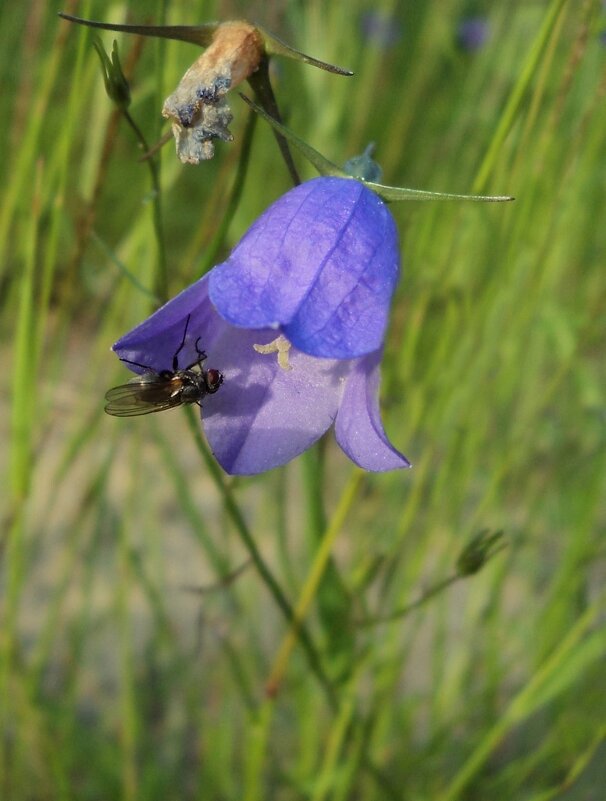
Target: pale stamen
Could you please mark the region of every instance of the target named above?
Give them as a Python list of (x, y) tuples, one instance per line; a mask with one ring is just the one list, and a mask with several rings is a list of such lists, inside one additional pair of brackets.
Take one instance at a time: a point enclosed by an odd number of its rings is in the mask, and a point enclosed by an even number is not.
[(269, 354), (277, 352), (278, 356), (277, 359), (279, 367), (284, 370), (292, 370), (293, 368), (289, 361), (289, 352), (291, 345), (287, 338), (281, 335), (266, 345), (252, 344), (255, 351), (261, 354)]

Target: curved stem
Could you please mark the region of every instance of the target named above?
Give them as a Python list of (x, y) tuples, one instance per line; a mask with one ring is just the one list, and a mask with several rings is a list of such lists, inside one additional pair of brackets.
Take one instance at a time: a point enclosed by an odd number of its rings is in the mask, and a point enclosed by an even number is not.
[(199, 275), (206, 273), (215, 263), (218, 254), (224, 245), (226, 234), (240, 202), (247, 173), (257, 116), (252, 110), (248, 117), (243, 137), (240, 155), (236, 174), (231, 192), (224, 215), (217, 231), (211, 242), (206, 250)]
[(310, 571), (301, 591), (300, 596), (291, 621), (291, 628), (283, 640), (273, 665), (267, 684), (269, 694), (275, 694), (284, 676), (289, 659), (297, 639), (304, 625), (304, 619), (316, 594), (325, 571), (330, 563), (333, 546), (337, 536), (341, 530), (345, 519), (356, 497), (362, 480), (365, 474), (360, 470), (356, 470), (343, 493), (339, 504), (322, 539)]
[[(264, 56), (257, 71), (248, 77), (248, 82), (261, 106), (271, 118), (281, 123), (281, 117), (269, 78), (268, 59)], [(274, 135), (294, 185), (299, 185), (301, 180), (293, 160), (287, 140), (282, 133), (274, 128)]]
[[(160, 179), (158, 165), (154, 158), (150, 158), (145, 161), (149, 168), (153, 192), (153, 222), (158, 251), (158, 260), (154, 292), (161, 305), (168, 300), (168, 274), (162, 217)], [(150, 150), (143, 133), (128, 111), (124, 108), (123, 113), (126, 120), (133, 131), (138, 142), (145, 154)]]
[(302, 622), (297, 622), (294, 611), (280, 585), (263, 558), (219, 466), (210, 452), (202, 436), (199, 424), (193, 409), (187, 408), (187, 419), (197, 446), (213, 481), (223, 498), (226, 510), (251, 560), (282, 613), (291, 627), (291, 632), (296, 631), (293, 638), (293, 644), (298, 639), (305, 653), (309, 666), (327, 695), (332, 708), (336, 708), (336, 697), (331, 683), (323, 668), (320, 656), (307, 629)]

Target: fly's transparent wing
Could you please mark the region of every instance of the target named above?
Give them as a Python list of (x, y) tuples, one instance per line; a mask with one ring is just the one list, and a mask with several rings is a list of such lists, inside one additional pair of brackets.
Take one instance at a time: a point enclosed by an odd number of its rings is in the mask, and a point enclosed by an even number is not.
[(107, 391), (105, 398), (107, 402), (105, 406), (105, 412), (111, 415), (121, 417), (138, 416), (157, 412), (177, 407), (183, 404), (181, 389), (183, 384), (176, 376), (170, 379), (156, 377), (154, 381), (146, 377), (134, 379), (128, 383), (114, 387)]

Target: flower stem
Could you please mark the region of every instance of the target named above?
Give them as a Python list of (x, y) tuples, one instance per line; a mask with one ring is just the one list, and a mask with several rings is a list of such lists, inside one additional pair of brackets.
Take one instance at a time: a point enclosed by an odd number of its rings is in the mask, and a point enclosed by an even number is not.
[[(263, 109), (274, 119), (279, 123), (282, 123), (281, 117), (269, 78), (268, 59), (263, 57), (257, 71), (248, 77), (248, 82), (255, 93), (256, 98)], [(281, 153), (295, 186), (300, 184), (301, 180), (293, 160), (288, 143), (283, 134), (274, 128), (274, 134)]]
[(503, 530), (492, 531), (488, 529), (483, 529), (473, 536), (460, 553), (456, 563), (456, 572), (441, 580), (421, 594), (416, 600), (399, 609), (387, 614), (355, 621), (357, 625), (365, 627), (381, 623), (390, 622), (401, 618), (420, 607), (459, 580), (465, 579), (475, 574), (495, 555), (503, 550), (507, 546), (503, 539)]
[[(330, 662), (330, 674), (337, 681), (341, 681), (348, 675), (353, 663), (353, 652), (355, 645), (355, 637), (350, 625), (351, 600), (345, 583), (334, 559), (330, 554), (316, 593), (318, 613), (325, 633), (326, 655)], [(325, 440), (321, 440), (315, 447), (302, 454), (301, 460), (306, 498), (307, 538), (309, 545), (315, 552), (321, 544), (327, 527), (327, 523), (323, 489), (325, 485)]]
[(259, 550), (218, 464), (216, 463), (203, 438), (194, 411), (190, 408), (186, 409), (188, 422), (198, 448), (212, 479), (223, 497), (226, 510), (240, 538), (261, 578), (270, 592), (279, 608), (294, 632), (293, 644), (298, 639), (305, 653), (310, 667), (326, 694), (332, 707), (336, 709), (336, 697), (331, 683), (323, 668), (320, 656), (305, 626), (301, 622), (297, 623), (295, 613), (284, 592), (263, 558)]
[(205, 274), (216, 262), (217, 257), (224, 244), (226, 235), (234, 215), (240, 202), (248, 168), (257, 115), (252, 110), (249, 114), (243, 136), (237, 170), (230, 196), (224, 215), (216, 233), (206, 250), (199, 275)]
[[(153, 222), (158, 254), (158, 259), (154, 293), (161, 305), (168, 300), (168, 277), (165, 242), (162, 219), (160, 179), (158, 165), (153, 156), (145, 160), (149, 168), (153, 192)], [(126, 120), (133, 131), (144, 153), (149, 151), (148, 144), (143, 133), (126, 108), (123, 113)]]
[(269, 694), (275, 694), (283, 679), (289, 659), (297, 639), (304, 624), (304, 619), (317, 592), (321, 581), (327, 567), (330, 563), (332, 548), (355, 499), (361, 482), (365, 474), (360, 470), (356, 470), (342, 495), (338, 506), (323, 537), (317, 552), (309, 574), (302, 590), (291, 621), (291, 628), (283, 640), (273, 664), (267, 684)]
[(414, 601), (401, 608), (387, 614), (369, 618), (366, 618), (354, 621), (355, 625), (362, 627), (367, 627), (383, 623), (391, 622), (400, 619), (423, 605), (434, 597), (457, 581), (465, 577), (459, 574), (454, 574), (440, 581), (421, 595)]

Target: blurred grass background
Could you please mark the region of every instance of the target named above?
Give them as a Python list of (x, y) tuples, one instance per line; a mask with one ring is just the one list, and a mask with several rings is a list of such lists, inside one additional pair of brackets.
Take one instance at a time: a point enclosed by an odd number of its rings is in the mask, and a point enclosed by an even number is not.
[[(606, 13), (598, 0), (282, 2), (247, 4), (176, 0), (118, 2), (32, 0), (0, 9), (1, 148), (0, 263), (2, 379), (2, 584), (0, 631), (0, 797), (8, 801), (354, 799), (597, 801), (606, 797), (605, 442), (604, 394), (606, 110)], [(110, 344), (149, 313), (158, 257), (149, 174), (131, 132), (107, 98), (90, 32), (57, 19), (58, 9), (99, 20), (190, 24), (245, 15), (310, 55), (351, 68), (356, 77), (342, 78), (284, 60), (272, 65), (274, 88), (287, 124), (324, 154), (341, 163), (375, 140), (386, 183), (434, 190), (514, 194), (513, 205), (421, 203), (393, 206), (403, 241), (404, 274), (395, 304), (383, 368), (382, 403), (389, 437), (415, 464), (412, 471), (360, 476), (328, 436), (319, 448), (278, 471), (235, 482), (208, 468), (184, 410), (133, 420), (114, 420), (103, 414), (103, 392), (126, 378)], [(196, 167), (180, 165), (170, 144), (161, 152), (161, 200), (171, 295), (196, 278), (227, 206), (247, 112), (234, 95), (234, 143), (218, 145), (216, 159)], [(192, 45), (102, 34), (107, 51), (115, 38), (132, 85), (131, 114), (152, 143), (167, 129), (159, 108), (198, 52)], [(259, 121), (241, 203), (229, 225), (226, 249), (290, 183), (269, 129)], [(320, 662), (310, 666), (309, 649), (289, 646), (289, 627), (241, 543), (249, 532), (291, 607), (310, 589), (305, 628)], [(431, 596), (432, 588), (456, 574), (457, 557), (482, 529), (503, 530), (507, 546), (482, 569)], [(474, 50), (461, 45), (459, 24), (476, 15), (487, 23), (488, 38)], [(411, 605), (426, 594), (432, 597), (393, 622), (362, 627), (360, 621)], [(324, 564), (324, 581), (312, 584)]]

